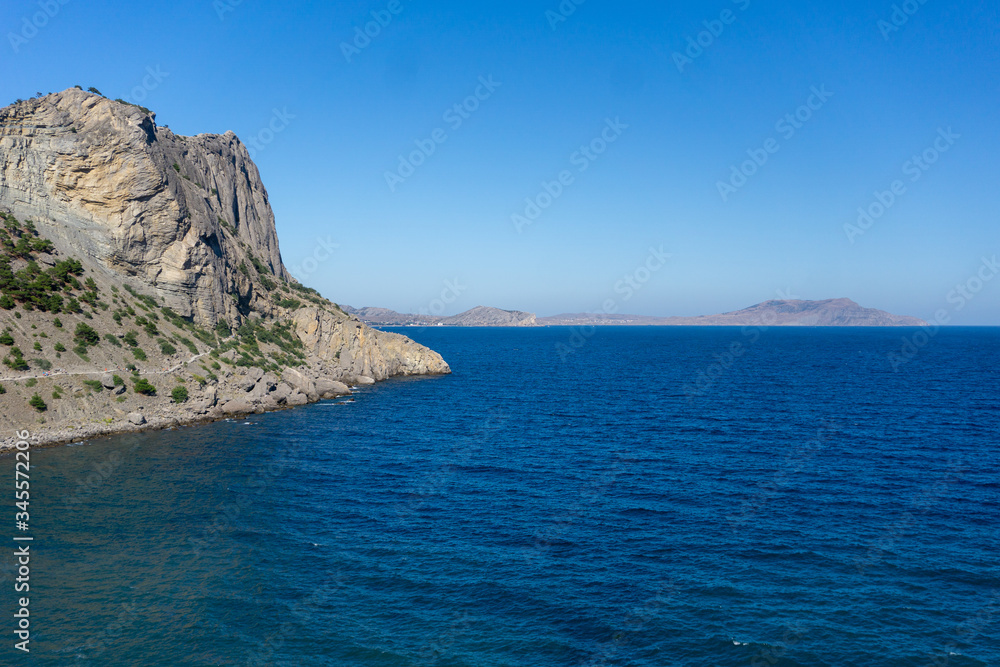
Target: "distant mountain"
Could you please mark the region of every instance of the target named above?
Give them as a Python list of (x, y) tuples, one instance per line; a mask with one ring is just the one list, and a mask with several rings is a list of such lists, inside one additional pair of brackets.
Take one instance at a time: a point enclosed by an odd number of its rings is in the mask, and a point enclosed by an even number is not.
[(370, 325), (391, 326), (439, 326), (492, 327), (514, 327), (537, 326), (535, 314), (519, 311), (510, 311), (489, 307), (479, 306), (455, 316), (445, 317), (416, 314), (403, 314), (389, 309), (372, 307), (357, 308), (341, 306), (348, 314), (356, 316), (363, 322)]
[(714, 315), (691, 317), (656, 317), (633, 315), (615, 315), (580, 313), (538, 318), (538, 324), (550, 326), (585, 325), (712, 326), (923, 326), (927, 322), (913, 317), (896, 315), (876, 309), (866, 308), (847, 298), (816, 301), (792, 300), (773, 300), (761, 303), (742, 310)]

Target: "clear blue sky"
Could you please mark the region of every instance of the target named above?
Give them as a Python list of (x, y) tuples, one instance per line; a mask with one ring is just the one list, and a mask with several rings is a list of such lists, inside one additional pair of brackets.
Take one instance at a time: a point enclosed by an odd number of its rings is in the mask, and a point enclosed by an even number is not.
[[(688, 315), (732, 310), (785, 294), (810, 299), (848, 296), (867, 306), (925, 317), (947, 308), (959, 324), (1000, 324), (1000, 275), (958, 309), (948, 293), (980, 272), (982, 259), (1000, 253), (1000, 122), (1000, 10), (994, 1), (928, 2), (890, 33), (893, 2), (783, 3), (754, 0), (624, 4), (587, 0), (558, 23), (559, 0), (497, 3), (354, 0), (334, 3), (186, 0), (123, 3), (106, 0), (53, 0), (37, 34), (25, 27), (46, 3), (7, 0), (0, 11), (0, 98), (5, 102), (76, 85), (96, 86), (108, 97), (141, 98), (162, 123), (183, 134), (234, 131), (243, 138), (271, 139), (255, 156), (275, 210), (284, 259), (305, 281), (336, 301), (414, 311), (428, 308), (456, 278), (462, 292), (445, 311), (450, 314), (480, 304), (550, 313), (599, 310), (611, 298), (621, 312)], [(852, 244), (844, 228), (898, 179), (906, 191)], [(565, 169), (572, 180), (532, 224), (517, 229), (511, 219)], [(448, 138), (411, 174), (391, 189), (385, 176), (438, 129)], [(724, 202), (718, 184), (765, 145), (777, 151)], [(652, 246), (673, 256), (629, 297), (614, 286), (645, 264)], [(608, 118), (629, 126), (604, 133), (615, 140), (595, 160), (574, 153), (602, 135)], [(343, 52), (374, 11), (387, 23), (364, 48)], [(924, 170), (906, 162), (930, 148), (947, 128), (960, 137), (937, 143), (949, 149)], [(700, 36), (706, 47), (679, 70), (675, 54), (711, 27), (722, 34)], [(466, 119), (446, 112), (478, 92), (484, 98)], [(797, 128), (775, 123), (796, 111), (810, 118)], [(295, 116), (273, 124), (282, 131), (268, 136), (275, 110)], [(479, 83), (481, 76), (501, 84), (491, 92)], [(814, 86), (833, 95), (809, 99)], [(329, 254), (316, 238), (339, 244)]]

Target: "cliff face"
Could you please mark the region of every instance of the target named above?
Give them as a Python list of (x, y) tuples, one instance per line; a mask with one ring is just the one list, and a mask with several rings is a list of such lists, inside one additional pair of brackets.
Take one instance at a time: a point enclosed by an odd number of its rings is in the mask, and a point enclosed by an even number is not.
[(441, 355), (404, 337), (371, 329), (310, 289), (294, 282), (282, 262), (269, 198), (245, 146), (233, 133), (184, 137), (155, 125), (155, 116), (147, 110), (74, 89), (0, 108), (0, 359), (0, 427), (9, 430), (44, 424), (38, 439), (51, 441), (277, 408), (350, 393), (348, 386), (401, 375), (450, 373)]
[[(272, 211), (258, 172), (242, 142), (232, 133), (183, 137), (155, 125), (153, 117), (138, 108), (77, 89), (70, 90), (0, 109), (0, 202), (19, 218), (33, 220), (41, 232), (60, 246), (73, 249), (81, 260), (107, 273), (134, 279), (181, 315), (212, 326), (220, 317), (232, 320), (253, 311), (269, 314), (274, 310), (237, 267), (251, 264), (251, 253), (281, 280), (290, 278), (281, 260)], [(227, 297), (227, 293), (239, 294), (239, 301)]]

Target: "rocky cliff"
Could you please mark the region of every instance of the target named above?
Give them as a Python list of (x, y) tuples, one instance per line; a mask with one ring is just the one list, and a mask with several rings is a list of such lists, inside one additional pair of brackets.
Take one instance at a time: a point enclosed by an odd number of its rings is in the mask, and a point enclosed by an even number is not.
[[(127, 408), (142, 408), (164, 418), (209, 417), (268, 408), (337, 393), (329, 384), (365, 382), (401, 375), (449, 373), (449, 367), (438, 354), (403, 337), (371, 329), (313, 291), (297, 283), (283, 266), (269, 197), (245, 145), (232, 133), (184, 137), (157, 125), (151, 111), (76, 88), (0, 108), (0, 213), (4, 227), (0, 235), (0, 325), (10, 339), (0, 380), (0, 404), (11, 428), (31, 428), (23, 420), (44, 423), (43, 432), (98, 420), (109, 432), (141, 420), (121, 413)], [(155, 373), (172, 373), (171, 384), (196, 384), (185, 399), (164, 404), (164, 393), (122, 392), (114, 402), (100, 398), (99, 378), (106, 369), (132, 372), (132, 382)], [(23, 411), (29, 393), (53, 405)]]

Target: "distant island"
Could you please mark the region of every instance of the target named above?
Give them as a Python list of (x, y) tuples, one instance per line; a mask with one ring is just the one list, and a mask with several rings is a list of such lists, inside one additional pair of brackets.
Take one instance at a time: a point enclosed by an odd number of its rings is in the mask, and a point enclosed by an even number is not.
[(863, 326), (889, 327), (900, 326), (926, 326), (925, 321), (915, 317), (896, 315), (881, 310), (866, 308), (847, 298), (814, 301), (802, 300), (770, 300), (738, 311), (692, 317), (662, 317), (624, 314), (580, 313), (540, 317), (528, 312), (504, 310), (480, 306), (455, 316), (445, 317), (414, 314), (403, 314), (384, 308), (356, 308), (342, 306), (347, 313), (370, 325), (381, 326), (450, 326), (483, 327), (578, 326), (831, 326), (840, 327)]

